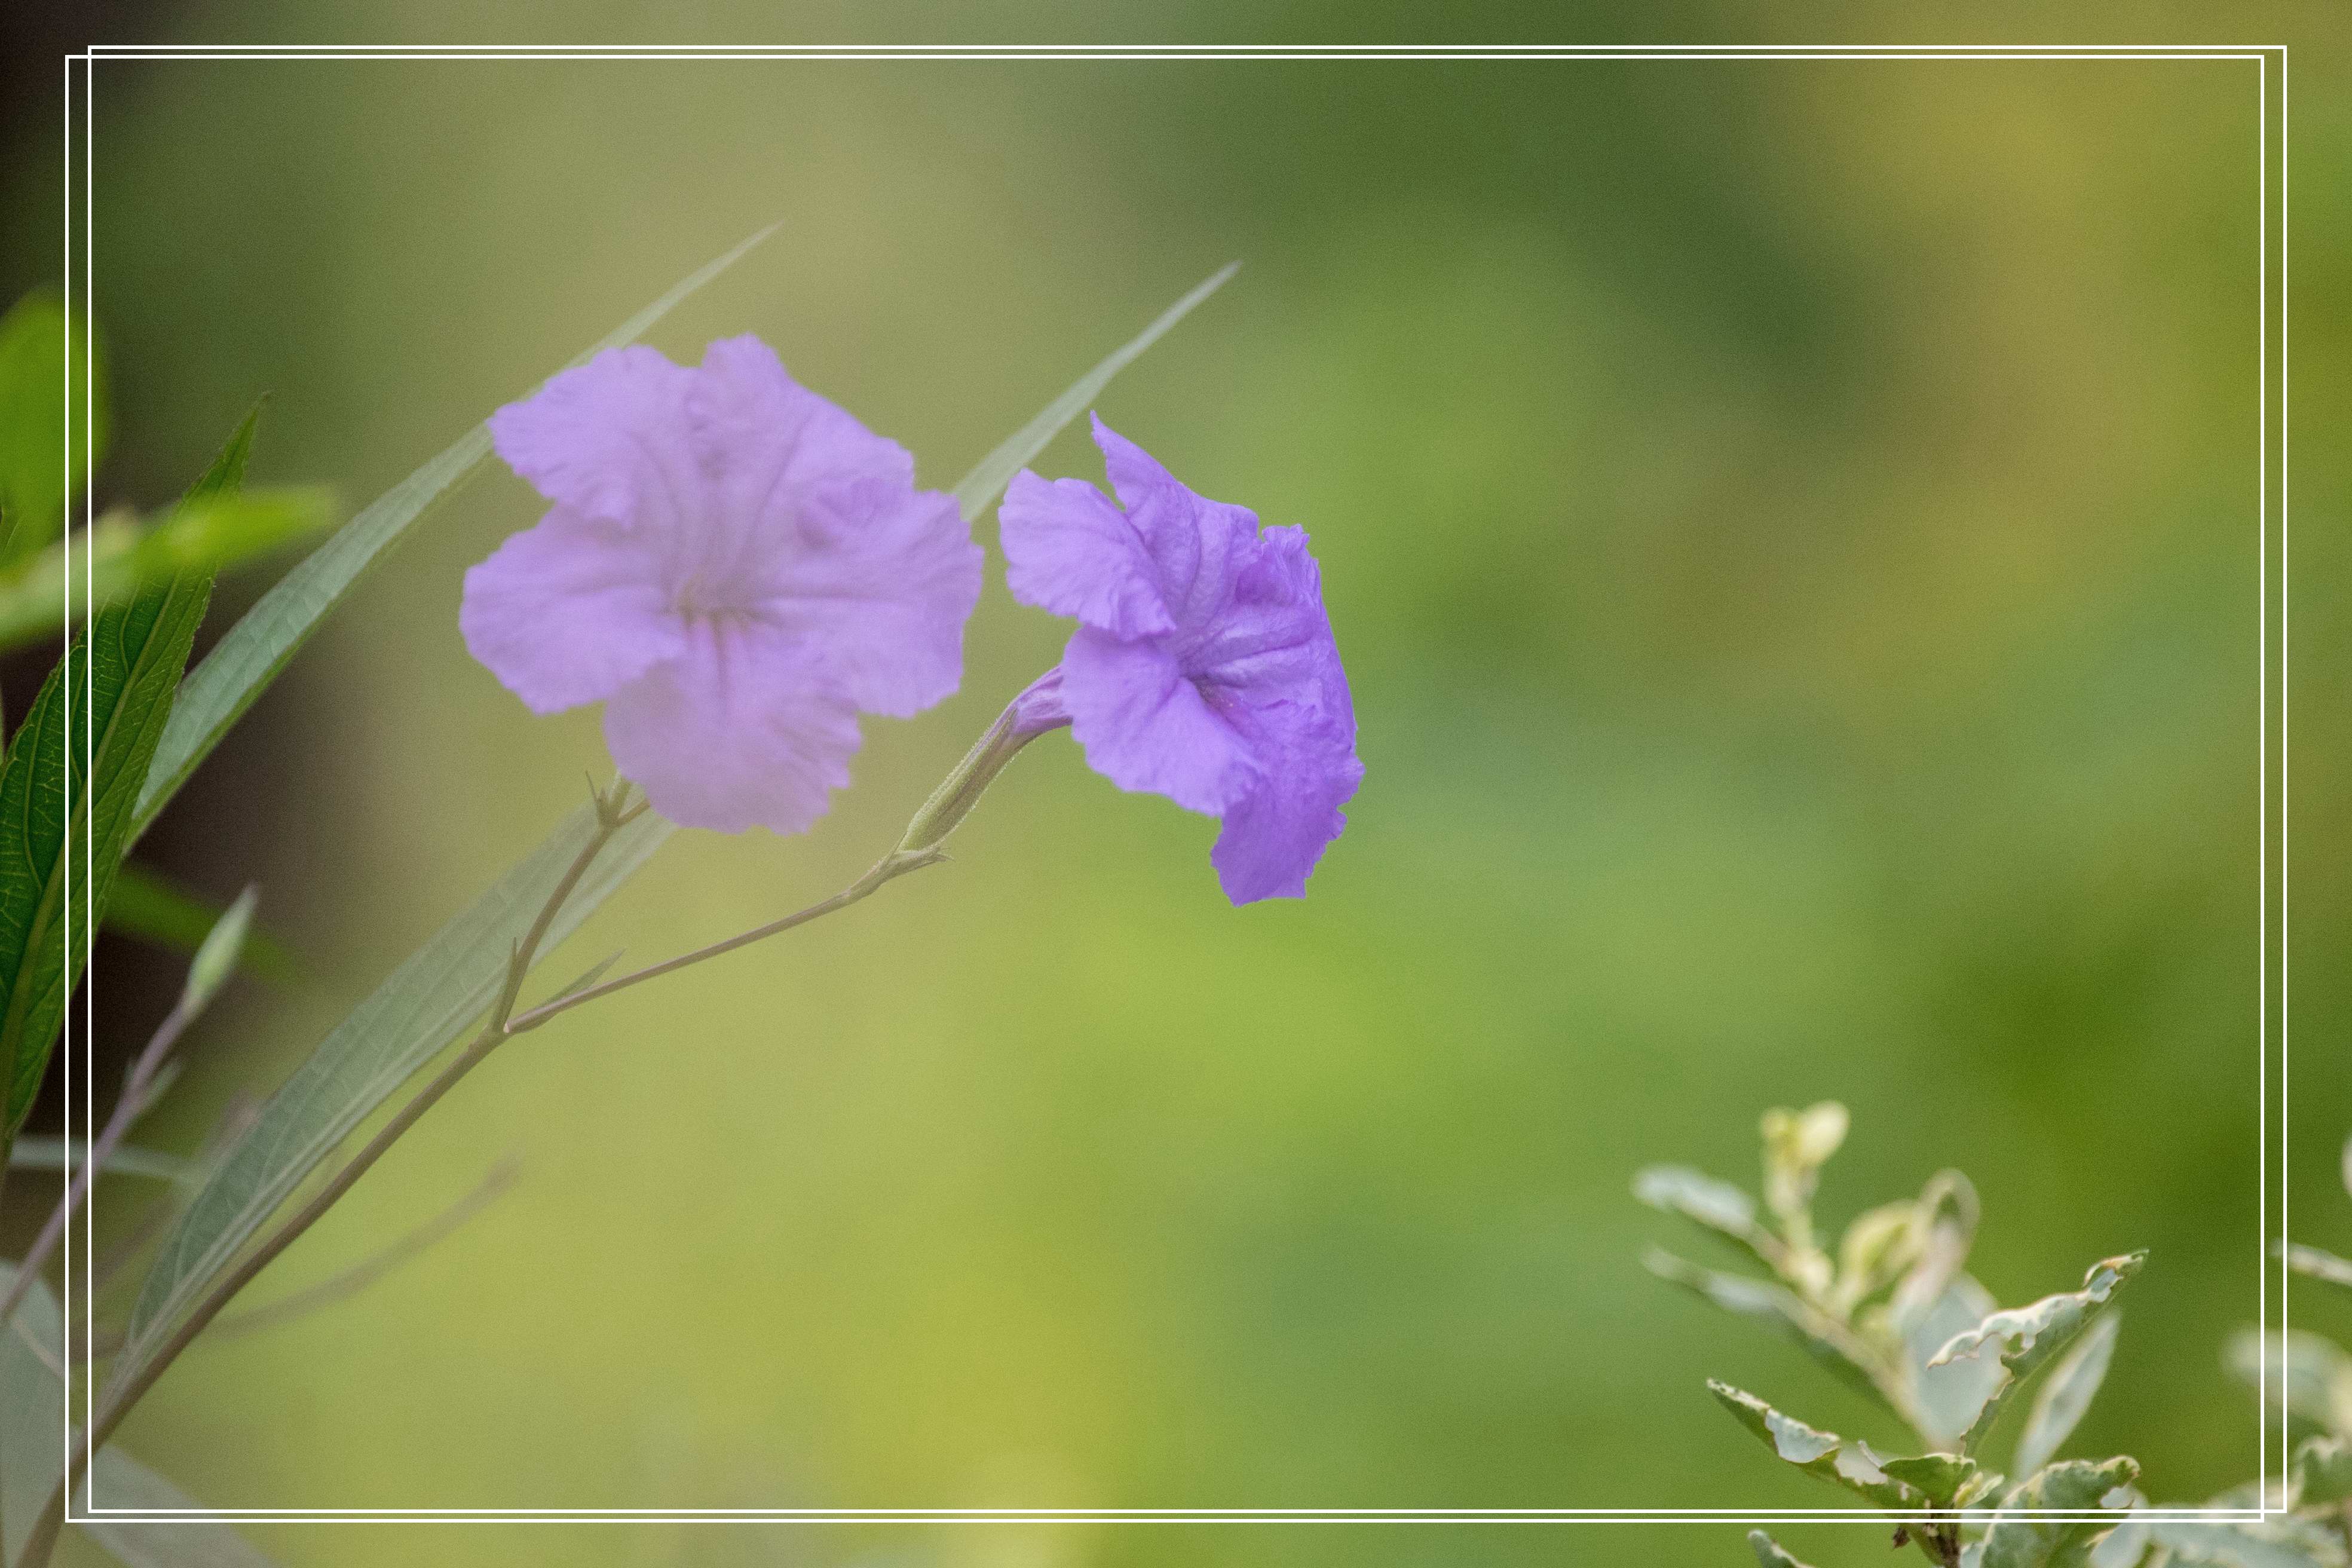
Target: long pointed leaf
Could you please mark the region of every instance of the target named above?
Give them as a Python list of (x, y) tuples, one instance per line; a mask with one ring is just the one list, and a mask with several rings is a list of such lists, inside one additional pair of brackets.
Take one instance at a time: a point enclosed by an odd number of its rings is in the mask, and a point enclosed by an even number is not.
[[(0, 771), (0, 1068), (8, 1072), (5, 1110), (0, 1112), (0, 1150), (22, 1126), (46, 1071), (65, 1005), (83, 966), (91, 922), (102, 918), (112, 879), (128, 844), (133, 804), (154, 754), (212, 586), (211, 573), (194, 570), (100, 613), (46, 680)], [(250, 414), (183, 503), (201, 507), (236, 493), (257, 423)], [(77, 860), (68, 889), (68, 854)]]
[[(593, 815), (584, 805), (532, 854), (412, 957), (336, 1028), (271, 1100), (179, 1219), (142, 1284), (125, 1347), (114, 1363), (111, 1381), (124, 1383), (161, 1344), (173, 1324), (334, 1146), (491, 1003), (511, 940), (520, 935), (585, 837)], [(976, 514), (1114, 375), (1226, 276), (1221, 273), (1099, 363), (956, 487), (968, 515)], [(541, 951), (550, 951), (644, 863), (673, 828), (649, 814), (629, 826), (570, 897)]]
[[(326, 617), (429, 510), (477, 470), (491, 452), (487, 426), (478, 425), (365, 509), (268, 590), (191, 673), (146, 775), (129, 834), (134, 843), (205, 756), (278, 676)], [(677, 304), (774, 232), (772, 225), (688, 277), (572, 363), (578, 363), (604, 349), (631, 342)]]
[(1135, 338), (1112, 353), (1059, 395), (1023, 428), (982, 459), (954, 490), (966, 521), (976, 521), (1013, 476), (1099, 395), (1118, 372), (1138, 357), (1239, 270), (1239, 261), (1230, 263), (1180, 299)]

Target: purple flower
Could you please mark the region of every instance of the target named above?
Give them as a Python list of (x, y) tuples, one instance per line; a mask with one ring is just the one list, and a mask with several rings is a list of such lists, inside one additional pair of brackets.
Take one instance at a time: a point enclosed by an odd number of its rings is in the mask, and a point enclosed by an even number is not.
[(759, 823), (783, 834), (803, 830), (823, 814), (859, 743), (857, 711), (907, 717), (952, 693), (961, 680), (962, 629), (980, 592), (982, 559), (951, 495), (915, 489), (910, 455), (792, 379), (766, 344), (749, 335), (711, 343), (699, 367), (682, 367), (646, 346), (605, 351), (488, 419), (497, 452), (554, 507), (467, 574), (459, 623), (469, 651), (533, 710), (543, 714), (603, 699), (606, 739), (616, 762), (660, 813), (683, 825), (736, 832)]
[[(1360, 782), (1351, 699), (1303, 530), (1260, 527), (1250, 510), (1201, 498), (1096, 417), (1093, 426), (1118, 505), (1082, 480), (1046, 481), (1025, 470), (1012, 481), (999, 512), (1011, 590), (1021, 600), (1079, 620), (1060, 664), (1058, 702), (1091, 766), (1124, 789), (1162, 794), (1184, 807), (1223, 819), (1212, 859), (1233, 902), (1303, 895), (1307, 877), (1346, 821), (1339, 809)], [(1044, 681), (1023, 700), (1055, 702)]]

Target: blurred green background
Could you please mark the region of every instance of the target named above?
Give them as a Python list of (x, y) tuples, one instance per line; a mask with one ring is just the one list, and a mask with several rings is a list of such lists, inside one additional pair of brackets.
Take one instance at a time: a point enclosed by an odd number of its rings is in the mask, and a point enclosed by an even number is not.
[[(1088, 363), (1228, 258), (1242, 275), (1110, 389), (1100, 408), (1201, 490), (1311, 531), (1356, 691), (1368, 778), (1305, 903), (1230, 910), (1205, 861), (1214, 825), (1109, 786), (1060, 738), (1031, 752), (960, 835), (957, 863), (793, 938), (601, 1005), (509, 1049), (440, 1110), (254, 1289), (257, 1300), (331, 1275), (521, 1152), (521, 1186), (438, 1249), (331, 1313), (190, 1353), (125, 1429), (125, 1444), (211, 1504), (238, 1506), (1830, 1507), (1842, 1500), (1777, 1467), (1704, 1394), (1709, 1373), (1874, 1440), (1894, 1435), (1801, 1356), (1646, 1277), (1632, 1170), (1674, 1159), (1749, 1181), (1760, 1109), (1836, 1096), (1856, 1113), (1822, 1204), (1837, 1219), (1957, 1163), (1985, 1196), (1977, 1272), (2007, 1302), (2072, 1286), (2095, 1257), (2147, 1246), (2113, 1374), (2074, 1451), (2133, 1451), (2159, 1497), (2200, 1499), (2254, 1469), (2252, 1403), (2221, 1371), (2221, 1338), (2257, 1311), (2257, 68), (2190, 62), (642, 63), (103, 63), (97, 73), (97, 285), (120, 416), (101, 498), (168, 499), (266, 390), (257, 479), (330, 482), (358, 505), (688, 271), (768, 221), (782, 230), (652, 334), (675, 358), (747, 330), (948, 484)], [(304, 656), (156, 837), (166, 866), (223, 897), (251, 878), (310, 976), (216, 1014), (153, 1141), (187, 1144), (237, 1089), (274, 1084), (353, 999), (569, 810), (604, 756), (593, 711), (535, 721), (465, 655), (455, 626), (460, 572), (541, 508), (503, 469), (436, 517)], [(2348, 114), (2340, 11), (2313, 6), (1908, 13), (1899, 37), (2291, 40), (2295, 56), (2295, 1234), (2352, 1247), (2333, 1153), (2348, 1124), (2343, 538)], [(861, 1558), (970, 1563), (1742, 1562), (1737, 1528), (717, 1530), (254, 1530), (285, 1563), (721, 1563)], [(804, 839), (683, 835), (547, 972), (670, 952), (805, 903), (852, 877), (1067, 630), (992, 583), (971, 627), (963, 692), (914, 722), (868, 721), (856, 789)], [(746, 13), (583, 5), (499, 16), (510, 38), (1431, 38), (1427, 19), (1333, 7)], [(1867, 38), (1886, 12), (1622, 9), (1456, 17), (1461, 38)], [(56, 272), (55, 55), (11, 111), (1, 275), (12, 293)], [(315, 41), (308, 7), (229, 0), (108, 20), (130, 38)], [(385, 5), (353, 37), (457, 41), (483, 26), (466, 7)], [(177, 961), (127, 946), (100, 955), (101, 993), (168, 995)], [(1877, 1529), (1814, 1525), (1785, 1538), (1828, 1565), (1881, 1558)], [(1078, 431), (1039, 467), (1100, 477)]]

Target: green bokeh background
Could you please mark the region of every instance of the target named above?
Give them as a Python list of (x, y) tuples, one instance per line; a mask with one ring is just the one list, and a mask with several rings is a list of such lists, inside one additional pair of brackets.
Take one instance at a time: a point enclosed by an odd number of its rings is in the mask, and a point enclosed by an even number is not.
[[(1807, 1507), (1840, 1500), (1774, 1466), (1705, 1395), (1712, 1373), (1874, 1441), (1895, 1435), (1800, 1356), (1644, 1276), (1640, 1248), (1673, 1229), (1626, 1195), (1636, 1165), (1685, 1160), (1748, 1180), (1760, 1109), (1835, 1096), (1856, 1118), (1822, 1202), (1837, 1219), (1958, 1163), (1985, 1197), (1978, 1273), (2008, 1302), (2070, 1286), (2095, 1257), (2149, 1247), (2108, 1387), (2074, 1451), (2130, 1449), (2160, 1497), (2202, 1498), (2254, 1468), (2252, 1405), (2220, 1369), (2221, 1338), (2257, 1311), (2258, 965), (2257, 68), (2250, 62), (643, 63), (106, 63), (98, 68), (97, 287), (120, 415), (102, 492), (153, 502), (175, 491), (256, 395), (273, 394), (255, 474), (368, 498), (683, 274), (768, 221), (782, 231), (652, 334), (676, 358), (746, 330), (948, 483), (1098, 355), (1228, 258), (1242, 275), (1115, 384), (1099, 406), (1200, 490), (1311, 531), (1357, 694), (1367, 781), (1306, 902), (1230, 910), (1205, 863), (1213, 826), (1095, 777), (1065, 739), (1034, 748), (959, 836), (957, 862), (783, 942), (598, 1005), (497, 1058), (255, 1288), (257, 1300), (331, 1275), (521, 1152), (520, 1187), (438, 1249), (331, 1313), (191, 1353), (125, 1430), (125, 1444), (211, 1504), (264, 1506)], [(160, 841), (182, 873), (225, 895), (249, 877), (312, 974), (291, 993), (248, 987), (204, 1032), (158, 1142), (187, 1143), (237, 1088), (274, 1083), (354, 998), (571, 807), (604, 755), (593, 712), (535, 721), (467, 658), (454, 627), (460, 572), (540, 509), (502, 469), (434, 518), (306, 653)], [(2346, 31), (2317, 6), (2078, 12), (2062, 37), (2290, 37), (2295, 56), (2295, 1234), (2352, 1247), (2333, 1154), (2347, 1123), (2342, 649)], [(286, 1563), (1738, 1562), (1737, 1529), (736, 1528), (256, 1529)], [(827, 892), (857, 871), (1066, 629), (996, 583), (971, 624), (963, 692), (914, 722), (869, 721), (854, 788), (807, 837), (681, 836), (549, 971), (709, 941)], [(688, 18), (687, 37), (1103, 38), (1108, 19), (1049, 9)], [(1134, 38), (1431, 37), (1412, 19), (1195, 8), (1122, 24)], [(323, 36), (298, 5), (158, 9), (135, 37), (304, 41)], [(1759, 37), (1727, 9), (1665, 26), (1497, 12), (1463, 37)], [(569, 7), (493, 31), (580, 40), (682, 36), (640, 7)], [(10, 151), (8, 210), (54, 214), (56, 140), (34, 127)], [(476, 32), (457, 8), (409, 5), (350, 36), (457, 41)], [(1877, 1530), (1792, 1526), (1790, 1543), (1831, 1566), (1884, 1556)], [(2026, 7), (1995, 26), (1972, 9), (1895, 37), (2050, 38)], [(54, 269), (54, 215), (9, 237), (12, 285)], [(1763, 37), (1870, 37), (1870, 13), (1815, 10)], [(1098, 478), (1078, 432), (1038, 466)], [(171, 964), (123, 949), (100, 986)]]

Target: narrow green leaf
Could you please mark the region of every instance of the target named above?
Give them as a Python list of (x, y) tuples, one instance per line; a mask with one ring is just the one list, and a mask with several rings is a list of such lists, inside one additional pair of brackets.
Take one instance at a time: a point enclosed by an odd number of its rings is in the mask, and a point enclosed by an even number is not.
[(201, 1014), (237, 966), (257, 897), (257, 889), (248, 886), (220, 918), (199, 947), (189, 968), (180, 1005), (182, 1012), (191, 1019)]
[(1842, 1376), (1895, 1410), (1898, 1407), (1873, 1373), (1867, 1351), (1846, 1328), (1809, 1305), (1790, 1289), (1776, 1283), (1706, 1268), (1654, 1249), (1644, 1259), (1650, 1271), (1698, 1295), (1723, 1310), (1771, 1325)]
[[(104, 1174), (175, 1181), (186, 1179), (194, 1170), (190, 1162), (175, 1155), (131, 1145), (119, 1146), (105, 1165)], [(12, 1168), (63, 1172), (80, 1162), (85, 1146), (81, 1140), (68, 1140), (52, 1136), (20, 1136), (10, 1152), (8, 1162)]]
[(1919, 1510), (1926, 1501), (1918, 1491), (1889, 1475), (1865, 1444), (1849, 1441), (1784, 1415), (1751, 1394), (1711, 1379), (1707, 1387), (1727, 1410), (1783, 1461), (1809, 1474), (1862, 1496), (1879, 1508), (1892, 1511)]
[[(266, 592), (189, 676), (141, 791), (128, 839), (134, 842), (218, 742), (278, 676), (326, 617), (429, 510), (477, 470), (492, 451), (486, 426), (478, 425), (362, 510)], [(633, 342), (675, 306), (774, 232), (772, 225), (691, 275), (572, 363), (578, 363), (604, 350)]]
[(2295, 1504), (2303, 1507), (2339, 1505), (2352, 1500), (2352, 1444), (2336, 1436), (2314, 1436), (2298, 1445), (2291, 1460), (2290, 1472)]
[(1730, 1241), (1768, 1268), (1777, 1268), (1786, 1250), (1779, 1240), (1757, 1221), (1754, 1201), (1742, 1190), (1688, 1167), (1677, 1165), (1653, 1165), (1636, 1173), (1632, 1190), (1637, 1201), (1663, 1212), (1675, 1214)]
[(2091, 1322), (2145, 1263), (2145, 1251), (2103, 1260), (2087, 1272), (2082, 1290), (2055, 1294), (2021, 1308), (1992, 1313), (1975, 1327), (1953, 1337), (1927, 1363), (1931, 1368), (1994, 1352), (2004, 1374), (1959, 1442), (1962, 1452), (1972, 1452), (1994, 1425), (2011, 1395), (2037, 1372), (2053, 1362)]
[(976, 521), (1018, 471), (1096, 399), (1115, 376), (1234, 275), (1241, 263), (1231, 262), (1179, 300), (1138, 335), (1107, 357), (1048, 405), (1024, 427), (985, 457), (954, 490), (966, 521)]
[[(212, 585), (209, 575), (194, 572), (100, 613), (51, 672), (0, 769), (0, 1065), (9, 1075), (0, 1144), (11, 1141), (31, 1108), (49, 1059), (62, 1012), (88, 954), (89, 921), (101, 918), (125, 847), (132, 808), (162, 733)], [(256, 421), (249, 416), (182, 503), (200, 507), (234, 493), (240, 485)], [(70, 846), (75, 860), (69, 898), (66, 858)]]
[[(26, 1538), (58, 1481), (61, 1465), (65, 1415), (62, 1400), (61, 1322), (58, 1303), (44, 1281), (34, 1280), (8, 1324), (0, 1326), (0, 1552), (9, 1564), (16, 1562)], [(14, 1264), (0, 1263), (0, 1297), (10, 1292), (16, 1276)]]
[(2093, 1547), (2122, 1521), (2120, 1511), (2116, 1519), (2031, 1519), (2018, 1516), (2031, 1511), (2077, 1513), (2120, 1507), (2105, 1500), (2137, 1479), (2138, 1467), (2133, 1459), (2119, 1457), (2103, 1462), (2066, 1461), (2037, 1472), (2012, 1491), (1993, 1516), (1983, 1541), (1982, 1568), (2089, 1568)]
[(2054, 1456), (2086, 1412), (2106, 1374), (2120, 1326), (2120, 1310), (2105, 1313), (2093, 1321), (2053, 1368), (2038, 1391), (2016, 1451), (2015, 1468), (2028, 1475), (2043, 1468)]
[[(277, 487), (181, 507), (162, 520), (142, 526), (127, 512), (110, 512), (69, 541), (59, 541), (31, 558), (0, 585), (0, 649), (15, 648), (58, 637), (68, 622), (79, 622), (92, 603), (102, 605), (152, 589), (177, 573), (214, 574), (279, 550), (323, 527), (332, 517), (330, 493), (315, 487)], [(71, 605), (58, 590), (61, 581), (69, 587)]]
[[(138, 862), (125, 861), (119, 868), (106, 914), (105, 928), (192, 957), (226, 908), (200, 897)], [(254, 926), (247, 931), (239, 964), (255, 976), (276, 984), (288, 983), (300, 968), (291, 952), (264, 926)]]
[[(330, 1035), (271, 1100), (225, 1157), (160, 1248), (134, 1307), (128, 1342), (110, 1372), (115, 1386), (129, 1379), (160, 1346), (174, 1323), (310, 1172), (361, 1121), (490, 1005), (510, 945), (527, 925), (590, 832), (593, 809), (583, 805), (544, 843), (408, 960)], [(623, 830), (569, 898), (541, 951), (550, 952), (646, 861), (673, 827), (649, 813)], [(1063, 423), (1204, 291), (1198, 290), (1144, 338), (1118, 351), (1056, 402)], [(1015, 468), (1058, 431), (1040, 419), (988, 460), (1014, 452)], [(961, 497), (992, 495), (977, 469), (956, 491)]]
[(68, 501), (83, 489), (97, 457), (103, 455), (110, 421), (103, 354), (87, 355), (96, 374), (87, 404), (89, 418), (68, 472), (65, 420), (68, 359), (77, 393), (82, 389), (87, 332), (87, 318), (77, 315), (70, 328), (58, 291), (45, 287), (25, 295), (0, 318), (0, 567), (21, 560), (59, 537)]
[(1762, 1530), (1750, 1530), (1747, 1539), (1760, 1568), (1811, 1568), (1790, 1553)]
[[(91, 1519), (76, 1526), (128, 1568), (273, 1568), (273, 1562), (229, 1526), (215, 1521), (146, 1521)], [(190, 1499), (164, 1478), (111, 1445), (98, 1453), (82, 1500), (84, 1507), (204, 1512), (205, 1505)]]
[[(366, 1117), (489, 1006), (502, 984), (508, 954), (595, 827), (594, 808), (583, 805), (544, 843), (407, 960), (341, 1023), (271, 1098), (168, 1236), (142, 1287), (113, 1376), (122, 1380), (302, 1180)], [(551, 950), (648, 858), (673, 827), (649, 812), (623, 828), (566, 902), (543, 944)]]

